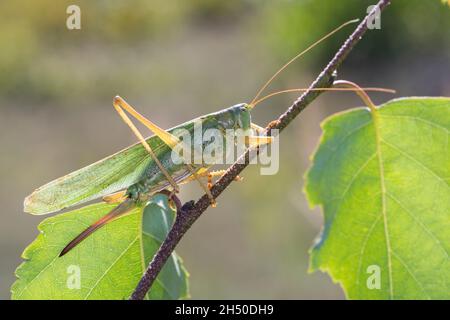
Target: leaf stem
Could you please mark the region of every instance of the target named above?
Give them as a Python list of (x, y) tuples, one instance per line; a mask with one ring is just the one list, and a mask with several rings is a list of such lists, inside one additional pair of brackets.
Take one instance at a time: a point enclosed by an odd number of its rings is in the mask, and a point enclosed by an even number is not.
[[(130, 298), (132, 300), (142, 300), (154, 282), (157, 276), (179, 242), (192, 225), (203, 213), (208, 208), (211, 203), (207, 193), (196, 202), (190, 201), (186, 203), (179, 209), (174, 223), (166, 238), (150, 263)], [(361, 39), (368, 29), (369, 21), (377, 13), (385, 9), (389, 4), (391, 0), (380, 0), (370, 13), (367, 14), (364, 19), (347, 39), (335, 55), (310, 86), (309, 89), (317, 88), (332, 87), (335, 76), (335, 72), (343, 62), (354, 47)], [(289, 108), (275, 120), (270, 123), (264, 130), (269, 133), (271, 129), (277, 129), (281, 131), (285, 128), (310, 104), (324, 91), (314, 91), (308, 90), (295, 100)], [(247, 166), (252, 158), (258, 154), (248, 150), (231, 166), (227, 169), (224, 175), (215, 183), (210, 191), (215, 200), (235, 179)]]
[(338, 86), (351, 87), (358, 89), (355, 92), (363, 101), (369, 108), (372, 112), (373, 113), (377, 112), (376, 111), (376, 107), (375, 105), (369, 96), (365, 91), (364, 89), (363, 89), (355, 83), (350, 81), (344, 80), (338, 80), (333, 83), (334, 86)]

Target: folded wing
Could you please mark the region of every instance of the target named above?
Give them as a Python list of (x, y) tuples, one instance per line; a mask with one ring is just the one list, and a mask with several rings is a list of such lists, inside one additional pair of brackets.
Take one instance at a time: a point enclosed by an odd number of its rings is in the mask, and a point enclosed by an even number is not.
[[(52, 181), (37, 189), (30, 195), (24, 199), (24, 211), (33, 214), (39, 215), (54, 212), (71, 206), (89, 201), (115, 192), (124, 189), (138, 181), (149, 164), (151, 160), (150, 156), (141, 144), (135, 144), (95, 163), (85, 167)], [(157, 143), (156, 137), (152, 137), (147, 140), (154, 148), (155, 152), (164, 145)]]

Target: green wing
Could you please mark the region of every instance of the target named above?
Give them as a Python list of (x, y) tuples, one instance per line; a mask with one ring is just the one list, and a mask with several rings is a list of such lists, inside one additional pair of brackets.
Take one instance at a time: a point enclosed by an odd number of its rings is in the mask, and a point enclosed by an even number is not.
[[(24, 200), (24, 211), (37, 215), (49, 213), (57, 211), (73, 205), (89, 201), (115, 192), (126, 188), (139, 180), (139, 179), (152, 160), (147, 152), (141, 144), (137, 143), (97, 162), (52, 181), (37, 189)], [(147, 140), (156, 152), (162, 145), (157, 143), (158, 137), (152, 137)]]
[[(55, 212), (74, 205), (79, 204), (125, 189), (139, 180), (149, 166), (155, 165), (153, 160), (145, 149), (139, 142), (133, 145), (97, 162), (52, 181), (37, 189), (24, 200), (24, 211), (29, 213), (38, 215)], [(184, 129), (189, 131), (193, 131), (195, 121), (202, 121), (203, 126), (215, 126), (215, 120), (207, 115), (189, 121), (167, 130), (169, 132), (174, 134), (177, 129)], [(171, 150), (158, 136), (151, 136), (147, 141), (157, 157), (159, 158), (166, 152)]]

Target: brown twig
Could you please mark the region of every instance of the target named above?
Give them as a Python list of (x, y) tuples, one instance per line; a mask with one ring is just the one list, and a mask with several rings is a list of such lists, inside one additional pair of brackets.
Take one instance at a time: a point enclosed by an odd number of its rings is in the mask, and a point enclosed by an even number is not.
[[(186, 203), (179, 210), (174, 223), (166, 238), (153, 258), (130, 298), (133, 300), (142, 300), (152, 285), (167, 260), (170, 256), (181, 239), (187, 231), (209, 206), (211, 202), (206, 193), (195, 203), (192, 201)], [(364, 19), (347, 39), (332, 59), (319, 75), (309, 88), (323, 88), (330, 87), (333, 83), (335, 72), (368, 29), (368, 21), (373, 18), (376, 12), (380, 12), (385, 9), (391, 0), (380, 0), (370, 13), (368, 13)], [(319, 96), (324, 91), (306, 91), (277, 119), (269, 123), (265, 130), (268, 132), (272, 129), (278, 129), (280, 132), (290, 124), (292, 120)], [(214, 185), (211, 190), (211, 193), (215, 199), (226, 189), (245, 168), (256, 154), (248, 151), (236, 161)]]

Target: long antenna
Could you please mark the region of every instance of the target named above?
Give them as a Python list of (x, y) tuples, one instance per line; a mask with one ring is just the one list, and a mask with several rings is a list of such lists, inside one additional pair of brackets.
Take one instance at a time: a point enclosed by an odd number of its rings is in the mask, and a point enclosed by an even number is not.
[[(342, 85), (351, 86), (353, 87), (339, 88), (296, 88), (283, 90), (274, 92), (267, 95), (257, 100), (250, 105), (252, 108), (261, 102), (274, 96), (281, 94), (293, 92), (317, 91), (347, 91), (359, 93), (365, 93), (366, 91), (370, 91), (390, 93), (396, 93), (396, 91), (392, 89), (374, 87), (370, 87), (362, 88), (348, 81), (336, 81), (335, 85)], [(363, 99), (366, 102), (371, 100)], [(373, 105), (373, 103), (370, 104)]]
[(331, 36), (346, 26), (353, 23), (359, 22), (359, 19), (355, 19), (346, 22), (327, 34), (309, 46), (290, 60), (277, 71), (261, 88), (257, 93), (250, 104), (251, 105), (255, 104), (254, 103), (258, 98), (264, 90), (285, 68), (297, 59), (306, 53), (317, 45)]

